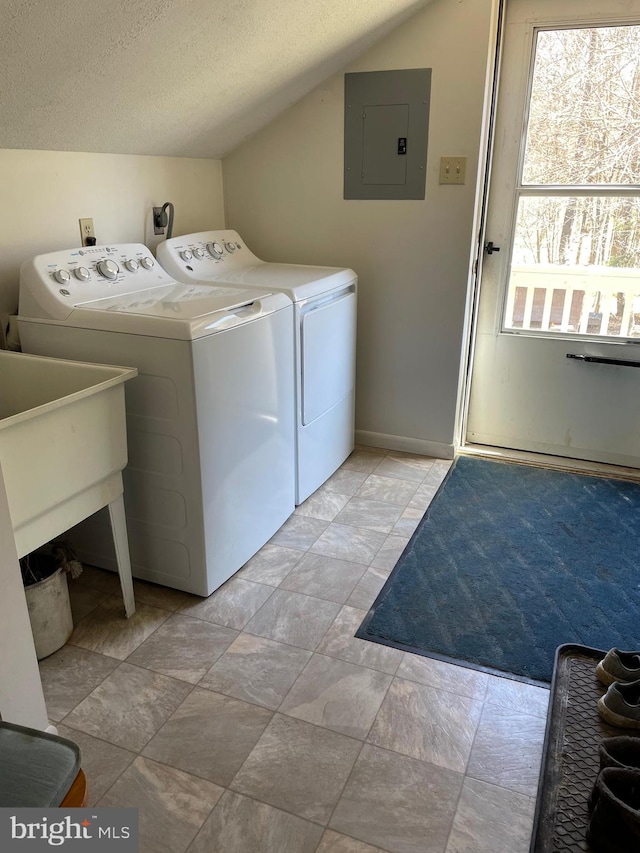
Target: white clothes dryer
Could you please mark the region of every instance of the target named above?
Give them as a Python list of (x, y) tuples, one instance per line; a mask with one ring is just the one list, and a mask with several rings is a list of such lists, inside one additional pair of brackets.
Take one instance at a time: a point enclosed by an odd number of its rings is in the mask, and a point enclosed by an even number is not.
[[(147, 580), (207, 597), (254, 555), (288, 518), (295, 506), (295, 471), (293, 423), (293, 306), (286, 295), (265, 290), (177, 283), (155, 262), (145, 245), (129, 244), (58, 251), (36, 257), (22, 264), (18, 327), (25, 352), (80, 360), (137, 367), (140, 375), (129, 383), (126, 394), (129, 463), (124, 473), (125, 503), (133, 575)], [(73, 531), (82, 557), (88, 563), (114, 569), (115, 563), (108, 528), (96, 517)]]
[(156, 254), (159, 262), (174, 278), (186, 282), (209, 282), (285, 293), (294, 302), (295, 364), (296, 503), (300, 504), (330, 477), (354, 449), (355, 366), (357, 277), (352, 269), (264, 262), (252, 253), (234, 229), (197, 233), (173, 238), (158, 245)]

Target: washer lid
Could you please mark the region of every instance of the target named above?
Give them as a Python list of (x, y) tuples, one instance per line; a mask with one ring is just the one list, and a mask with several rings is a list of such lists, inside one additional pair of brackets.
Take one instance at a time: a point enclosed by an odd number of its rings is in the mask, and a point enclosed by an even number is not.
[(236, 285), (240, 287), (255, 288), (284, 293), (294, 302), (299, 302), (353, 283), (357, 278), (353, 269), (264, 262), (233, 270), (219, 266), (220, 271), (208, 277), (202, 277), (200, 281), (209, 281)]
[(238, 288), (205, 285), (174, 283), (77, 304), (64, 320), (19, 316), (20, 323), (45, 324), (189, 341), (226, 331), (249, 322), (258, 321), (282, 310), (293, 311), (291, 300), (283, 293), (271, 294)]
[(266, 291), (259, 292), (239, 287), (213, 286), (209, 284), (183, 284), (175, 282), (152, 288), (85, 302), (76, 303), (76, 308), (132, 314), (176, 320), (191, 321), (196, 320), (206, 315), (247, 305), (271, 295)]

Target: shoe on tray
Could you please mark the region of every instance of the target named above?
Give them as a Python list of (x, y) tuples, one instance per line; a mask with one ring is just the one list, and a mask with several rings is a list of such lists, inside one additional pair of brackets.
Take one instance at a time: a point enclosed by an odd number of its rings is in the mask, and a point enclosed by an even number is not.
[(640, 771), (624, 768), (615, 768), (609, 767), (601, 771), (596, 782), (593, 798), (594, 806), (588, 826), (586, 838), (589, 845), (595, 853), (637, 853), (640, 849)]
[(598, 701), (598, 712), (605, 721), (615, 726), (626, 728), (640, 729), (640, 680), (629, 683), (615, 682), (609, 686), (606, 693)]
[[(633, 769), (640, 771), (640, 737), (634, 737), (625, 735), (602, 739), (599, 745), (599, 756), (600, 770), (610, 767)], [(593, 811), (598, 794), (597, 783), (591, 791), (588, 803), (589, 812)]]
[(599, 680), (607, 687), (614, 682), (630, 682), (640, 679), (640, 652), (626, 652), (613, 648), (606, 655), (603, 660), (598, 663), (596, 667), (596, 674)]
[(640, 770), (640, 737), (634, 737), (626, 735), (622, 735), (614, 737), (606, 738), (601, 741), (599, 745), (600, 770), (606, 767), (625, 767)]

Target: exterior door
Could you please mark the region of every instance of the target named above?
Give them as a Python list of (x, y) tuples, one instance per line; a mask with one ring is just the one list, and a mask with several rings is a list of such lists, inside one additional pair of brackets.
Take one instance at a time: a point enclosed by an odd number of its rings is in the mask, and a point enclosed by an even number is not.
[(507, 0), (494, 144), (466, 435), (467, 443), (539, 452), (577, 459), (640, 467), (640, 0)]

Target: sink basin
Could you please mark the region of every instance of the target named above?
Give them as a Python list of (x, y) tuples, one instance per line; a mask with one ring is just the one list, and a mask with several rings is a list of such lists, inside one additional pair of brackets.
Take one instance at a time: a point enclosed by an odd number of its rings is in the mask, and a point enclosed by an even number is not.
[(124, 382), (136, 376), (136, 369), (81, 363), (0, 350), (0, 465), (3, 471), (17, 552), (20, 557), (58, 536), (105, 505), (110, 505), (122, 495), (122, 471), (127, 461), (127, 452), (124, 397)]

